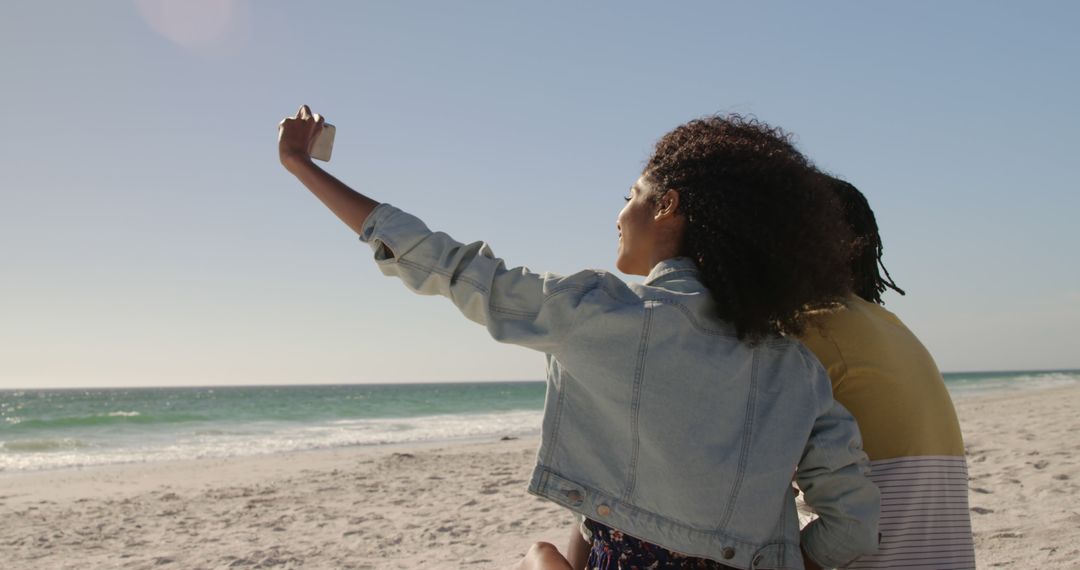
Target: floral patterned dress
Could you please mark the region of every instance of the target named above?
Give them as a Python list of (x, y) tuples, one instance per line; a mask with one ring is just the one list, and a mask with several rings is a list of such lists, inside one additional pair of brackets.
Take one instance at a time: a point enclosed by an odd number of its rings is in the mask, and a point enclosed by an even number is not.
[(587, 518), (584, 525), (592, 532), (593, 539), (586, 569), (591, 570), (663, 570), (667, 569), (692, 570), (721, 570), (734, 568), (712, 560), (687, 556), (668, 550), (660, 546), (643, 541)]

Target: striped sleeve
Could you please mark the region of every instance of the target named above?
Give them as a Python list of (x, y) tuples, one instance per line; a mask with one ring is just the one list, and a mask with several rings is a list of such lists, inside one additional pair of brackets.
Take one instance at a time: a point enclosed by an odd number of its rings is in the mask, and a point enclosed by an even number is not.
[(914, 456), (872, 461), (870, 478), (879, 488), (881, 495), (880, 542), (877, 554), (861, 557), (845, 567), (856, 570), (894, 568), (975, 569), (975, 558), (968, 504), (967, 464), (963, 456)]

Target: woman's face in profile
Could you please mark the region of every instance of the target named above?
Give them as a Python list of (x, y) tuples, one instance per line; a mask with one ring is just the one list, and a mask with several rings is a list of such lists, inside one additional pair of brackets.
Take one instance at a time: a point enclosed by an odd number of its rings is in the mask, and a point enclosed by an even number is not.
[(625, 198), (627, 202), (617, 217), (617, 228), (619, 232), (618, 250), (616, 264), (619, 271), (632, 275), (647, 275), (651, 269), (652, 250), (656, 241), (654, 218), (656, 207), (652, 200), (653, 192), (652, 186), (643, 174), (634, 184)]

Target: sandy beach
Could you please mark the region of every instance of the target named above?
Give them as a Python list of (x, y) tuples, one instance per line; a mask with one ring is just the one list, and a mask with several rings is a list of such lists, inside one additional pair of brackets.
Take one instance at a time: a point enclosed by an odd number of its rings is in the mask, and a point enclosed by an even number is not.
[(994, 396), (962, 401), (957, 405), (967, 449), (969, 473), (969, 495), (978, 567), (1029, 568), (1080, 568), (1080, 504), (1073, 502), (1080, 490), (1080, 389), (1070, 388), (1004, 396)]
[[(567, 512), (524, 492), (537, 441), (523, 440), (400, 447), (349, 448), (238, 459), (107, 466), (86, 469), (0, 475), (0, 559), (4, 568), (504, 568), (517, 560), (534, 540), (547, 540), (563, 546), (573, 521)], [(958, 406), (968, 450), (971, 506), (979, 567), (1077, 568), (1080, 564), (1080, 507), (1073, 503), (1080, 480), (1080, 387), (980, 397), (959, 401)]]

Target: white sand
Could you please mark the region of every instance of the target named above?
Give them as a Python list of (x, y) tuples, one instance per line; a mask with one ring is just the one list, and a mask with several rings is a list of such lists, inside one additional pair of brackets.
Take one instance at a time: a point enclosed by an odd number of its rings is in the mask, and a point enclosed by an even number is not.
[(519, 559), (534, 540), (565, 541), (573, 519), (561, 508), (528, 495), (524, 490), (535, 453), (536, 440), (432, 447), (343, 449), (252, 458), (105, 467), (0, 477), (0, 552), (1, 568), (428, 568), (502, 568)]
[(995, 396), (959, 402), (957, 406), (965, 439), (969, 466), (969, 494), (978, 567), (1080, 569), (1080, 389), (1068, 388), (1021, 395)]
[[(573, 521), (561, 508), (528, 495), (524, 490), (534, 455), (536, 440), (402, 448), (356, 448), (252, 458), (120, 466), (0, 476), (0, 568), (506, 568), (517, 560), (534, 540), (545, 540), (564, 545)], [(1080, 507), (1074, 501), (1080, 479), (1080, 388), (965, 400), (957, 403), (970, 453), (971, 503), (979, 567), (1080, 568)]]

